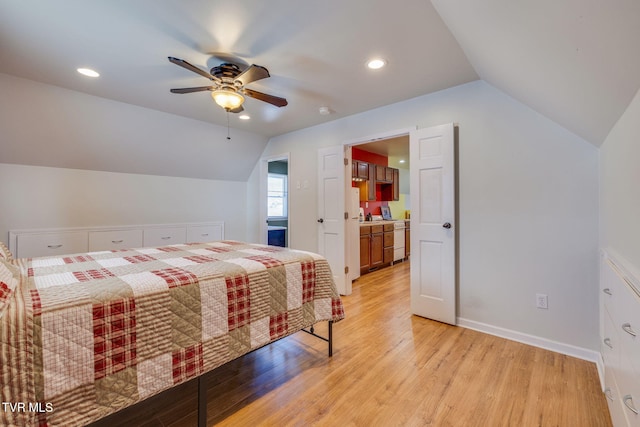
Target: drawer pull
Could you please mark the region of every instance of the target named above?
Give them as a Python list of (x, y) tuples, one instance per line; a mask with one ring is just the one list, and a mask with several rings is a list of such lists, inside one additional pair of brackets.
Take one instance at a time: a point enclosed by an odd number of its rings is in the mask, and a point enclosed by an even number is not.
[(605, 393), (605, 395), (609, 400), (614, 401), (614, 400), (611, 389), (610, 387), (607, 387), (604, 393)]
[(613, 345), (612, 347), (610, 338), (605, 338), (603, 341), (605, 345), (606, 345), (611, 349), (613, 349)]
[(612, 294), (611, 290), (609, 288), (605, 288), (604, 290), (603, 288), (603, 292), (606, 294), (611, 296)]
[(207, 233), (205, 233), (200, 236), (205, 237), (206, 237), (210, 234)]
[(172, 238), (169, 236), (164, 236), (166, 237), (161, 237), (162, 240), (168, 240)]
[(634, 337), (636, 336), (636, 334), (635, 332), (631, 327), (630, 323), (626, 323), (622, 325), (622, 329), (626, 332)]
[(60, 244), (56, 244), (58, 245), (48, 245), (47, 247), (51, 249), (57, 249), (62, 247), (64, 245)]
[(639, 413), (638, 411), (633, 404), (632, 396), (630, 395), (625, 395), (623, 398), (623, 402), (627, 408), (633, 412), (634, 414), (638, 415)]
[(112, 243), (115, 244), (119, 244), (123, 242), (125, 240), (112, 240)]

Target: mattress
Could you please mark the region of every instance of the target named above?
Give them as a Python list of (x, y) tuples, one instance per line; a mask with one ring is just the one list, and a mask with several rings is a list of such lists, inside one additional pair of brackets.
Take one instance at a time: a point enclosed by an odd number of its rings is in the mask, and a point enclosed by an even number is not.
[(86, 253), (66, 256), (10, 260), (19, 270), (17, 285), (0, 318), (0, 375), (2, 399), (0, 425), (70, 426), (87, 424), (200, 375), (253, 350), (321, 321), (340, 321), (345, 315), (327, 260), (318, 254), (276, 247), (232, 241), (214, 242)]

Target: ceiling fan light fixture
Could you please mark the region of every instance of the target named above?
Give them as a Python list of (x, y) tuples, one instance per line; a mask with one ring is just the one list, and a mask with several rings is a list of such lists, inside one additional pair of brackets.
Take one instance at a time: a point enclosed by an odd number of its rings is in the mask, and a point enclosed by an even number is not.
[(244, 97), (236, 91), (226, 88), (220, 88), (212, 91), (211, 95), (215, 102), (220, 106), (226, 110), (232, 110), (237, 108), (241, 106), (244, 101)]

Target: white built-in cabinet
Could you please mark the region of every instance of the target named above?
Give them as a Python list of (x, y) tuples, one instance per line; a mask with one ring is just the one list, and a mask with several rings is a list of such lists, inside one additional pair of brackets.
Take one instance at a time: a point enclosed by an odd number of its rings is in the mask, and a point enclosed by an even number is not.
[(640, 284), (634, 276), (629, 273), (618, 260), (605, 253), (602, 258), (601, 265), (600, 292), (600, 322), (601, 352), (604, 364), (604, 381), (605, 393), (614, 427), (631, 426), (640, 426), (640, 345)]
[(215, 241), (224, 239), (224, 222), (215, 222), (172, 224), (157, 224), (122, 226), (19, 230), (10, 230), (9, 235), (9, 248), (16, 258), (25, 258), (121, 249), (168, 245), (186, 243)]

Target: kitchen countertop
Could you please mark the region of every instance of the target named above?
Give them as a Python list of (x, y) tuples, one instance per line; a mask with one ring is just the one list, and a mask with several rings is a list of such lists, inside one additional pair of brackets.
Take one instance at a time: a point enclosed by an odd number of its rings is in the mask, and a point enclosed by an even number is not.
[(399, 220), (392, 219), (394, 220), (386, 220), (368, 221), (360, 222), (359, 225), (362, 226), (381, 225), (393, 223), (399, 221), (407, 221), (403, 219), (397, 219)]

